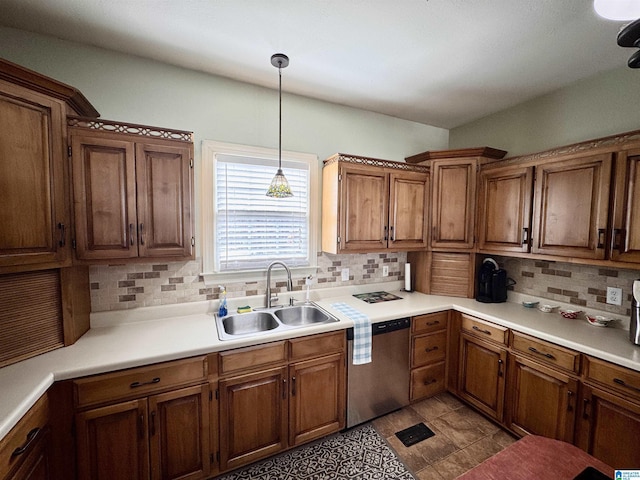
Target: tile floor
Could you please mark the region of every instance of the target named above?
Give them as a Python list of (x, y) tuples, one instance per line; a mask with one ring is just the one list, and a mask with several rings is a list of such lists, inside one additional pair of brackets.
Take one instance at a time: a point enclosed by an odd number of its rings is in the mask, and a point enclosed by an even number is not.
[[(455, 478), (516, 441), (515, 437), (508, 433), (449, 394), (443, 393), (377, 419), (373, 423), (378, 432), (384, 437), (408, 468), (412, 470), (418, 480), (449, 480)], [(396, 432), (421, 422), (425, 423), (436, 435), (406, 448), (395, 435)]]

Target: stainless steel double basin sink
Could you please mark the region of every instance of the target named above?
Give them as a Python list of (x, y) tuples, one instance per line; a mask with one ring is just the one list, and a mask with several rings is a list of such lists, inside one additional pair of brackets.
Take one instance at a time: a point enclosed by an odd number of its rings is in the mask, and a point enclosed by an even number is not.
[(230, 340), (250, 336), (259, 336), (265, 334), (315, 325), (337, 322), (340, 321), (313, 304), (307, 304), (299, 306), (279, 307), (244, 313), (231, 314), (224, 317), (215, 316), (218, 333), (220, 340)]

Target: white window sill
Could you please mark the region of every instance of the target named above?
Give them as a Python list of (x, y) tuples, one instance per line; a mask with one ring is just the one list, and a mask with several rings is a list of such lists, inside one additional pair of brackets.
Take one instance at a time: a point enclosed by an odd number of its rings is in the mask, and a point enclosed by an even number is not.
[[(261, 281), (266, 282), (267, 274), (267, 269), (262, 270), (257, 270), (237, 272), (231, 272), (217, 273), (215, 272), (201, 273), (205, 286), (210, 287), (216, 287), (220, 285), (224, 285), (241, 282), (257, 282)], [(317, 266), (311, 266), (307, 267), (290, 267), (292, 279), (295, 287), (296, 279), (303, 279), (311, 275), (316, 275), (317, 271)], [(286, 272), (281, 265), (277, 265), (272, 268), (271, 274), (272, 280), (277, 279), (286, 279)]]

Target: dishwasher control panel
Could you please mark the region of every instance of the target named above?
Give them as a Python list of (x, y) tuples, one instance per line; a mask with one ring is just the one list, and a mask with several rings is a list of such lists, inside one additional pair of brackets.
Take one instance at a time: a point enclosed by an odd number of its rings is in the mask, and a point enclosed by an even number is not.
[[(406, 317), (402, 318), (384, 321), (372, 324), (372, 335), (377, 335), (381, 334), (388, 333), (399, 330), (406, 329), (410, 327), (410, 317)], [(353, 340), (353, 327), (347, 329), (347, 340)]]

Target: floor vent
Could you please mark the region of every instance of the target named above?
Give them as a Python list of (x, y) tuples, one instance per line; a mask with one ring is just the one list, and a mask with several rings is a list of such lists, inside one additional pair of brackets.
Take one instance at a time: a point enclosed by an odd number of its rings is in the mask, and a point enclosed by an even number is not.
[(436, 434), (423, 423), (419, 423), (396, 433), (395, 434), (400, 441), (407, 447), (429, 438)]

